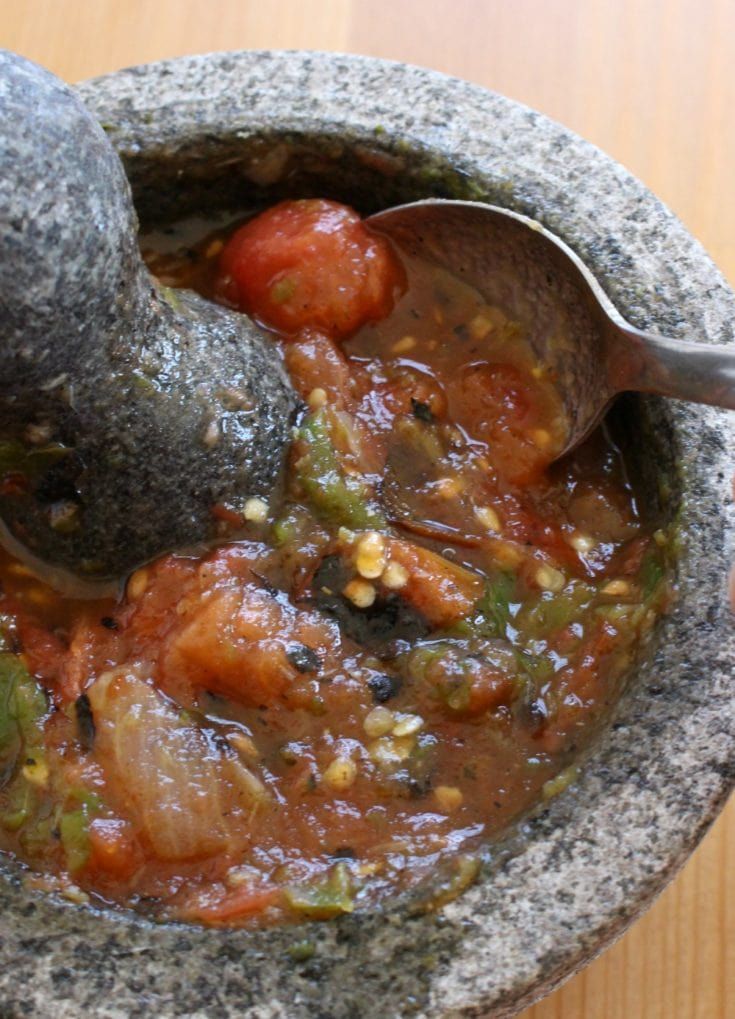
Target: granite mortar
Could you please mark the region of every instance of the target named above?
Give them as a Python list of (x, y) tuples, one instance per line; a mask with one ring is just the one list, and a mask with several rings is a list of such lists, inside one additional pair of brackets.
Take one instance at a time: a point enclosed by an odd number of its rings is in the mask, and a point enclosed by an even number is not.
[[(0, 895), (4, 917), (0, 939), (0, 1015), (11, 1017), (251, 1016), (255, 1019), (511, 1017), (585, 964), (625, 930), (683, 864), (722, 806), (735, 778), (735, 635), (727, 602), (727, 570), (735, 555), (735, 517), (731, 497), (735, 420), (723, 411), (631, 397), (620, 408), (661, 502), (680, 522), (679, 602), (657, 630), (653, 644), (587, 759), (579, 781), (535, 815), (468, 892), (437, 914), (413, 915), (406, 904), (332, 923), (254, 932), (155, 926), (140, 918), (76, 906), (23, 888), (21, 871), (5, 860)], [(534, 216), (565, 239), (589, 265), (619, 309), (634, 325), (675, 337), (732, 344), (735, 297), (704, 251), (669, 211), (622, 167), (569, 131), (538, 114), (488, 91), (429, 71), (360, 57), (306, 53), (248, 52), (192, 57), (124, 71), (81, 85), (78, 93), (102, 123), (123, 158), (143, 222), (291, 194), (325, 193), (352, 201), (366, 211), (402, 200), (433, 195), (485, 199)], [(306, 938), (314, 945), (312, 958), (296, 963), (288, 949)]]

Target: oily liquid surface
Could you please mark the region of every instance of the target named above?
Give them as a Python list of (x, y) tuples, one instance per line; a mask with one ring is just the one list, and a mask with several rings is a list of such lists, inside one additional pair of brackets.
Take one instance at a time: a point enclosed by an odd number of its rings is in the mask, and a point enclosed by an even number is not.
[[(406, 286), (389, 317), (365, 325), (341, 343), (308, 328), (281, 342), (287, 367), (307, 405), (291, 449), (287, 504), (274, 515), (260, 504), (215, 507), (223, 542), (200, 557), (169, 556), (133, 574), (122, 602), (71, 602), (56, 595), (5, 554), (1, 559), (6, 735), (0, 730), (0, 844), (70, 894), (133, 906), (160, 918), (233, 925), (332, 917), (380, 902), (444, 867), (434, 906), (458, 893), (476, 877), (480, 848), (538, 801), (562, 790), (574, 776), (573, 761), (610, 703), (670, 594), (665, 571), (667, 535), (641, 519), (620, 452), (604, 428), (562, 464), (544, 468), (565, 436), (556, 398), (516, 324), (461, 283), (429, 266), (404, 262)], [(209, 297), (217, 293), (216, 267), (225, 231), (180, 248), (152, 238), (147, 261), (167, 285), (194, 286)]]

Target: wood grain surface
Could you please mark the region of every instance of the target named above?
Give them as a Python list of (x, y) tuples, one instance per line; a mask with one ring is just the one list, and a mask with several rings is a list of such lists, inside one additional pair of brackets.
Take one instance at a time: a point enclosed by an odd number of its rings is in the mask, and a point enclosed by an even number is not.
[[(735, 0), (0, 0), (0, 45), (34, 59), (69, 81), (156, 59), (212, 50), (251, 48), (304, 48), (363, 53), (423, 65), (468, 79), (526, 103), (563, 122), (613, 155), (663, 198), (707, 248), (731, 282), (735, 283), (735, 201), (731, 187), (735, 165)], [(523, 1014), (530, 1019), (735, 1019), (735, 803), (731, 803), (680, 875), (647, 914), (609, 951), (551, 996)]]

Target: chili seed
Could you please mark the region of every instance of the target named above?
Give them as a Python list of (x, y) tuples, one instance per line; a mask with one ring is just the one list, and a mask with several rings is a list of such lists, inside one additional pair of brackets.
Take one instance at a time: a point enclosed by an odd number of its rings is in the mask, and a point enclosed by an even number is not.
[(496, 511), (491, 506), (479, 506), (474, 509), (475, 516), (482, 526), (488, 530), (499, 533), (501, 529), (500, 519)]
[(445, 785), (439, 785), (434, 790), (434, 795), (440, 810), (447, 813), (451, 813), (460, 807), (463, 801), (463, 794), (459, 788)]
[(65, 885), (61, 890), (61, 895), (70, 902), (81, 905), (87, 904), (90, 900), (90, 896), (77, 886), (73, 884)]
[(410, 755), (415, 745), (415, 740), (404, 738), (395, 738), (391, 736), (384, 736), (376, 740), (367, 748), (371, 759), (381, 768), (392, 769), (397, 764), (407, 759)]
[(146, 591), (148, 584), (148, 574), (146, 569), (139, 569), (133, 573), (128, 582), (127, 587), (127, 595), (128, 599), (134, 601), (141, 597)]
[(446, 477), (440, 479), (435, 483), (440, 496), (444, 499), (448, 500), (456, 498), (464, 488), (464, 484), (462, 479), (455, 477)]
[(395, 343), (391, 349), (393, 353), (404, 353), (409, 351), (415, 347), (417, 342), (414, 336), (406, 335)]
[(519, 566), (522, 561), (523, 557), (520, 551), (512, 544), (508, 542), (498, 542), (494, 550), (494, 555), (498, 565), (509, 569), (513, 569)]
[(533, 429), (529, 433), (534, 443), (539, 449), (544, 450), (548, 448), (551, 442), (551, 435), (548, 430), (541, 428)]
[(377, 738), (387, 734), (393, 728), (394, 722), (394, 716), (391, 710), (382, 706), (377, 706), (371, 710), (365, 718), (363, 723), (363, 727), (367, 735), (372, 738)]
[(563, 573), (547, 564), (543, 564), (537, 571), (535, 577), (536, 582), (540, 588), (554, 593), (558, 593), (564, 588), (566, 581)]
[(256, 868), (252, 868), (247, 866), (237, 866), (232, 868), (225, 874), (225, 882), (229, 888), (238, 888), (248, 884), (255, 884), (260, 875)]
[(325, 771), (323, 777), (326, 784), (336, 791), (344, 791), (350, 788), (353, 784), (357, 775), (357, 766), (351, 758), (337, 757), (330, 764)]
[(253, 761), (258, 759), (260, 755), (254, 742), (251, 737), (244, 733), (236, 732), (229, 732), (226, 738), (228, 743), (243, 757), (249, 760)]
[(492, 328), (492, 322), (481, 314), (477, 314), (469, 324), (469, 332), (472, 340), (477, 341), (484, 339), (488, 335)]
[(327, 402), (327, 393), (322, 387), (315, 387), (309, 394), (307, 398), (308, 406), (313, 410), (317, 410), (324, 406)]
[(46, 788), (48, 784), (49, 774), (49, 768), (45, 761), (41, 760), (37, 761), (33, 759), (29, 759), (22, 768), (22, 775), (28, 782), (40, 788)]
[(409, 574), (405, 567), (395, 561), (388, 564), (383, 573), (381, 579), (382, 585), (390, 590), (397, 590), (405, 586), (409, 579)]
[(257, 498), (250, 498), (245, 503), (243, 510), (243, 516), (245, 520), (254, 523), (263, 523), (267, 519), (268, 513), (268, 505), (264, 500)]
[(343, 591), (344, 596), (358, 608), (369, 608), (375, 602), (376, 594), (374, 586), (366, 580), (354, 579), (347, 584)]
[(358, 539), (355, 562), (357, 571), (364, 579), (375, 579), (381, 576), (386, 566), (385, 547), (385, 538), (376, 531), (369, 531)]
[(569, 537), (569, 543), (578, 553), (582, 554), (592, 551), (596, 546), (596, 541), (589, 535), (580, 532), (576, 532)]
[(541, 790), (543, 799), (546, 800), (558, 795), (577, 780), (579, 772), (577, 766), (573, 765), (563, 770), (553, 778), (544, 783)]
[(424, 726), (424, 720), (418, 715), (412, 714), (396, 715), (396, 722), (393, 727), (392, 732), (394, 736), (399, 737), (411, 735), (419, 731)]

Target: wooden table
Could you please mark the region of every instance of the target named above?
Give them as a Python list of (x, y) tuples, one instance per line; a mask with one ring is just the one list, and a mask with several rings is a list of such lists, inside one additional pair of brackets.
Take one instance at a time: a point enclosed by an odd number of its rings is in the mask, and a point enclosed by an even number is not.
[[(619, 159), (671, 206), (735, 284), (735, 203), (732, 190), (735, 146), (735, 2), (730, 0), (93, 0), (8, 0), (0, 6), (0, 46), (25, 54), (71, 82), (132, 64), (190, 53), (243, 48), (304, 48), (358, 52), (424, 65), (474, 81), (526, 103), (563, 122)], [(735, 1012), (735, 802), (731, 804), (681, 874), (650, 911), (615, 947), (549, 998), (525, 1013), (524, 1019), (731, 1019)]]

